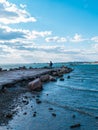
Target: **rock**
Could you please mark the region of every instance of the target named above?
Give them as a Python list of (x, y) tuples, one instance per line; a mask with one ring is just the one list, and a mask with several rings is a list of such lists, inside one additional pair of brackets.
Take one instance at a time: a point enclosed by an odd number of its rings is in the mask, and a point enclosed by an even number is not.
[(53, 110), (53, 108), (49, 108), (49, 110)]
[(24, 112), (23, 115), (27, 115), (27, 112)]
[(35, 114), (34, 112), (33, 117), (36, 117), (36, 113)]
[(2, 68), (0, 68), (0, 71), (2, 71)]
[(64, 74), (66, 72), (66, 68), (64, 67), (62, 67), (60, 71), (60, 73)]
[(58, 76), (58, 72), (56, 71), (57, 72), (52, 72), (52, 76)]
[(29, 104), (29, 101), (23, 99), (23, 101), (22, 101), (25, 105)]
[(50, 80), (50, 78), (48, 74), (46, 75), (42, 75), (40, 78), (40, 79), (42, 82), (46, 82)]
[(40, 79), (38, 78), (33, 81), (29, 82), (28, 87), (30, 90), (35, 91), (41, 91), (42, 89), (42, 83)]
[(63, 77), (63, 74), (62, 73), (58, 73), (58, 77)]
[(77, 116), (73, 115), (71, 116), (74, 118)]
[(49, 76), (50, 81), (55, 81), (53, 82), (57, 81), (56, 78), (52, 77), (54, 76)]
[(70, 77), (71, 76), (67, 76), (68, 80)]
[(60, 81), (64, 81), (64, 78), (60, 78)]
[(37, 95), (38, 98), (41, 96)]
[(38, 99), (36, 99), (36, 103), (38, 104), (43, 103)]
[(9, 112), (6, 116), (6, 118), (12, 118), (13, 115), (10, 113)]
[(74, 128), (79, 127), (81, 126), (79, 122), (78, 124), (71, 125), (70, 128)]
[(25, 96), (23, 97), (26, 99), (29, 97)]
[(54, 113), (52, 113), (52, 116), (56, 117), (56, 114)]
[(29, 69), (33, 69), (30, 65)]
[(34, 98), (35, 98), (35, 96), (31, 96)]

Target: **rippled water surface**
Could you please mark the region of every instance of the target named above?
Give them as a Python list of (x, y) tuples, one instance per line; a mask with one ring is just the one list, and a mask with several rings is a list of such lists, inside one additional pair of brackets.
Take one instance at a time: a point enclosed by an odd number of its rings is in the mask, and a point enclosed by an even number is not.
[[(58, 80), (57, 82), (53, 83), (47, 84), (47, 88), (46, 86), (45, 91), (49, 93), (50, 92), (52, 96), (50, 96), (51, 101), (55, 102), (60, 105), (63, 106), (68, 107), (70, 109), (76, 110), (87, 114), (90, 115), (94, 116), (98, 116), (98, 65), (78, 65), (73, 67), (74, 69), (75, 70), (71, 73), (66, 75), (64, 75), (64, 79), (66, 80), (62, 81)], [(70, 79), (67, 78), (68, 75), (70, 75)]]

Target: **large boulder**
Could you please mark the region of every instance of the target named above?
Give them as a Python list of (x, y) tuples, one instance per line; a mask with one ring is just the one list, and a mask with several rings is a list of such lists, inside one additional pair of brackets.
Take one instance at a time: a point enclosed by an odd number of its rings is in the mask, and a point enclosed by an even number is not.
[(50, 81), (55, 81), (53, 82), (57, 81), (55, 77), (54, 79), (54, 77), (50, 75), (50, 77), (49, 75)]
[(41, 82), (46, 82), (50, 80), (50, 78), (48, 74), (44, 75), (43, 74), (40, 78)]
[(42, 83), (40, 79), (38, 78), (34, 80), (30, 82), (29, 81), (28, 87), (30, 90), (35, 91), (41, 91), (42, 89)]

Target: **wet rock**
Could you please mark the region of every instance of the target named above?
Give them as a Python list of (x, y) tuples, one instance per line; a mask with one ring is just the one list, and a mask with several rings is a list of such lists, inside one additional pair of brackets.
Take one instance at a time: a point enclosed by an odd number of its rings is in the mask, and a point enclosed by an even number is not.
[(58, 72), (52, 72), (52, 76), (58, 76)]
[(38, 98), (41, 96), (37, 95)]
[(22, 101), (25, 105), (29, 104), (29, 101), (23, 99), (23, 101)]
[(60, 81), (64, 81), (64, 78), (60, 78)]
[(56, 117), (56, 114), (54, 113), (52, 113), (52, 116)]
[(42, 89), (42, 83), (40, 79), (38, 78), (33, 81), (29, 82), (28, 87), (30, 90), (35, 91), (41, 91)]
[(8, 115), (7, 113), (5, 117), (8, 118), (12, 118), (13, 114), (12, 113), (8, 113)]
[(67, 76), (67, 79), (70, 79), (70, 76)]
[(33, 113), (33, 117), (36, 117), (36, 113)]
[(33, 69), (30, 65), (29, 69)]
[(23, 115), (27, 115), (27, 112), (24, 112)]
[(36, 99), (36, 103), (38, 104), (42, 103), (42, 101)]
[(59, 73), (58, 76), (59, 77), (63, 77), (63, 74)]
[(0, 71), (2, 71), (2, 68), (0, 68)]
[(29, 97), (25, 96), (23, 97), (26, 99)]
[(70, 128), (74, 128), (79, 127), (82, 125), (79, 123), (77, 124), (71, 125)]
[(8, 90), (4, 85), (1, 90), (2, 93), (7, 93), (8, 91)]
[(50, 78), (48, 74), (46, 75), (42, 75), (40, 78), (40, 79), (42, 82), (46, 82), (50, 80)]
[(54, 76), (49, 76), (50, 81), (55, 81), (53, 82), (57, 81), (56, 78), (52, 77)]
[(77, 116), (73, 115), (72, 114), (72, 118), (75, 118)]
[(53, 108), (49, 108), (49, 110), (53, 110)]
[(35, 98), (35, 96), (31, 96), (34, 98)]

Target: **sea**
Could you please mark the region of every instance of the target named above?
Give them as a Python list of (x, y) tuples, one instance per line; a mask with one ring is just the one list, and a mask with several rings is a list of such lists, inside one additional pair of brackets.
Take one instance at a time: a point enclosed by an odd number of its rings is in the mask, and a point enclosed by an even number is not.
[[(57, 82), (52, 82), (44, 84), (44, 89), (42, 93), (41, 94), (41, 100), (45, 101), (45, 99), (47, 103), (53, 104), (58, 107), (59, 107), (73, 111), (78, 112), (82, 114), (87, 115), (94, 118), (98, 118), (98, 65), (96, 64), (79, 64), (61, 63), (55, 63), (54, 62), (53, 67), (59, 67), (63, 65), (73, 68), (73, 71), (70, 73), (64, 75), (64, 81), (59, 81), (61, 80), (57, 79)], [(27, 64), (5, 65), (1, 65), (2, 68), (7, 69), (22, 66), (30, 67), (31, 66), (35, 68), (39, 68), (44, 67), (50, 65), (47, 63), (37, 63), (33, 64)], [(88, 127), (90, 125), (90, 121), (87, 127), (89, 130), (97, 130), (98, 126), (98, 123), (96, 127), (94, 126)], [(47, 101), (45, 96), (47, 93), (52, 96), (48, 96)], [(67, 77), (70, 76), (70, 78)]]

